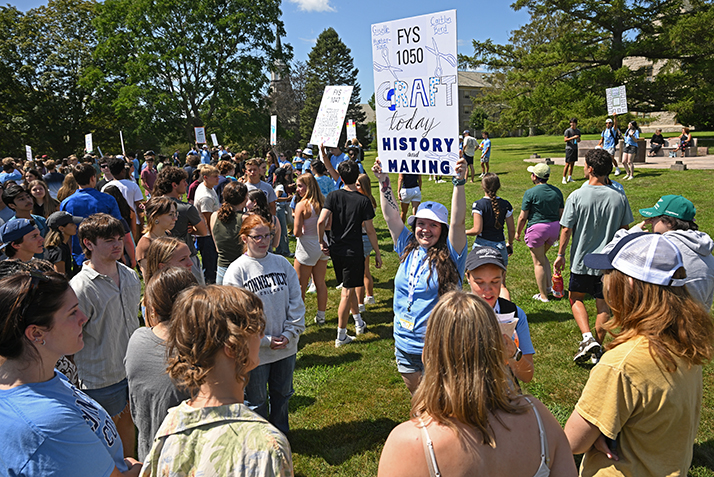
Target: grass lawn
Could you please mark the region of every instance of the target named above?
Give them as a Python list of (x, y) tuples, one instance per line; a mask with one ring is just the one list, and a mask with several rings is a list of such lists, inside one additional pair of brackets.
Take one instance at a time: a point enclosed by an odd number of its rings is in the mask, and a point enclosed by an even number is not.
[[(336, 316), (339, 296), (332, 269), (328, 270), (329, 299), (326, 325), (315, 325), (316, 295), (307, 295), (306, 333), (301, 337), (294, 380), (295, 392), (290, 404), (291, 441), (296, 476), (359, 476), (376, 475), (379, 458), (384, 441), (393, 427), (408, 418), (410, 406), (409, 394), (396, 369), (392, 333), (392, 309), (393, 281), (398, 265), (398, 258), (379, 210), (375, 222), (384, 263), (381, 270), (373, 269), (376, 305), (369, 306), (364, 316), (369, 332), (350, 345), (335, 350)], [(507, 282), (513, 301), (527, 312), (535, 350), (535, 377), (524, 389), (543, 401), (562, 424), (568, 419), (588, 377), (589, 370), (572, 364), (580, 337), (567, 300), (538, 303), (530, 298), (537, 291), (530, 254), (526, 246), (519, 241), (510, 260)], [(651, 207), (660, 196), (673, 193), (685, 195), (697, 206), (697, 221), (701, 230), (711, 233), (714, 229), (714, 208), (710, 206), (714, 171), (682, 171), (639, 169), (634, 180), (623, 183), (636, 221), (639, 208)], [(511, 202), (517, 218), (524, 191), (532, 186), (523, 160), (535, 152), (545, 157), (564, 157), (563, 139), (555, 136), (541, 136), (530, 138), (494, 138), (490, 170), (500, 176), (502, 186), (500, 196)], [(690, 476), (714, 476), (714, 368), (710, 364), (704, 371), (704, 399)], [(423, 178), (423, 200), (436, 200), (450, 207), (451, 183), (436, 184)], [(561, 188), (565, 196), (583, 184), (581, 159), (575, 170), (576, 183), (560, 185), (561, 167), (552, 167), (552, 183)], [(480, 184), (468, 183), (466, 188), (468, 205), (483, 196)], [(594, 327), (594, 300), (588, 300), (587, 304)], [(379, 201), (377, 182), (370, 173), (373, 193)], [(371, 168), (374, 159), (374, 152), (366, 158), (365, 168)], [(548, 257), (554, 262), (556, 251), (553, 247)], [(354, 333), (352, 321), (348, 332)], [(467, 228), (472, 225), (468, 216)]]

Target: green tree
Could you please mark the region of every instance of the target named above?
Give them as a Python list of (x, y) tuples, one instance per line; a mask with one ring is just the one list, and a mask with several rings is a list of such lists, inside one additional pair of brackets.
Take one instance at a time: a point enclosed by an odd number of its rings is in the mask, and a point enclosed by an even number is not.
[(474, 131), (478, 131), (483, 130), (485, 126), (485, 122), (488, 118), (488, 113), (484, 108), (480, 107), (475, 107), (472, 111), (469, 121), (469, 127)]
[(24, 154), (24, 144), (32, 145), (34, 152), (59, 156), (81, 151), (85, 133), (92, 131), (91, 119), (83, 107), (92, 92), (81, 84), (81, 76), (91, 61), (91, 53), (95, 43), (92, 21), (95, 15), (95, 2), (84, 0), (50, 0), (47, 5), (23, 13), (12, 7), (0, 7), (0, 25), (4, 33), (0, 39), (0, 122), (5, 126), (0, 138), (0, 148), (7, 153), (19, 156)]
[[(477, 101), (489, 110), (501, 132), (522, 128), (558, 132), (565, 118), (576, 115), (587, 124), (606, 113), (605, 88), (623, 84), (627, 85), (629, 109), (634, 111), (651, 112), (663, 110), (683, 96), (692, 85), (691, 68), (713, 55), (714, 43), (701, 44), (693, 52), (691, 45), (678, 39), (677, 34), (687, 25), (711, 25), (712, 2), (704, 0), (615, 0), (608, 2), (597, 0), (518, 0), (512, 5), (515, 10), (527, 9), (532, 19), (528, 24), (512, 33), (507, 45), (494, 44), (491, 40), (473, 42), (475, 53), (473, 57), (460, 57), (462, 66), (475, 67), (485, 66), (499, 75), (492, 82), (495, 86)], [(629, 67), (626, 59), (639, 57), (656, 62), (657, 74), (646, 64), (636, 68)]]
[[(367, 129), (362, 126), (365, 119), (365, 114), (359, 106), (361, 89), (359, 84), (356, 80), (358, 69), (354, 67), (354, 62), (349, 48), (342, 42), (334, 28), (328, 28), (319, 35), (315, 45), (309, 54), (305, 91), (305, 103), (300, 115), (300, 131), (303, 141), (307, 143), (310, 139), (323, 94), (325, 86), (354, 86), (346, 115), (346, 120), (353, 119), (359, 126), (357, 130), (358, 139), (364, 143)], [(346, 130), (343, 128), (339, 143), (341, 146), (346, 140)]]
[(216, 132), (226, 142), (239, 140), (266, 133), (269, 124), (265, 101), (268, 71), (277, 59), (286, 60), (290, 58), (290, 47), (274, 48), (276, 33), (282, 37), (286, 34), (280, 16), (280, 0), (253, 1), (249, 0), (108, 0), (98, 6), (96, 25), (99, 42), (95, 52), (96, 69), (85, 75), (100, 93), (93, 107), (101, 108), (109, 104), (120, 122), (130, 130), (130, 136), (152, 135), (167, 142), (192, 139), (194, 126), (206, 126), (209, 132)]

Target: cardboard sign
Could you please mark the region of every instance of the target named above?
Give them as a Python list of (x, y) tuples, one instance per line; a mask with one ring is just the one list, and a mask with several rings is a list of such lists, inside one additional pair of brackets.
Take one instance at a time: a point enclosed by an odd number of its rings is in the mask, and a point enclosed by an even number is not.
[(454, 167), (459, 158), (459, 141), (456, 9), (442, 12), (381, 23), (372, 25), (373, 70), (374, 74), (376, 117), (379, 157), (385, 172), (397, 173), (454, 175)]
[(205, 128), (203, 127), (194, 127), (195, 137), (196, 143), (203, 144), (207, 143), (206, 142), (206, 137)]
[(27, 145), (25, 147), (26, 151), (26, 155), (27, 161), (33, 161), (32, 151), (31, 146)]
[(271, 116), (270, 138), (270, 145), (275, 146), (277, 143), (277, 118), (276, 114)]
[(85, 135), (85, 150), (88, 154), (89, 153), (93, 151), (93, 147), (92, 134), (90, 133)]
[(327, 147), (337, 147), (342, 129), (342, 125), (345, 118), (353, 88), (353, 86), (326, 86), (323, 95), (311, 138), (309, 142), (315, 145), (323, 144)]
[(219, 144), (217, 139), (217, 135), (214, 133), (212, 133), (211, 135), (212, 143), (214, 144), (212, 145), (217, 147)]
[(356, 125), (354, 120), (348, 120), (347, 125), (347, 139), (350, 140), (357, 138), (356, 133)]
[(608, 110), (608, 115), (619, 114), (623, 114), (628, 112), (626, 93), (626, 88), (624, 85), (618, 87), (606, 89), (607, 106)]

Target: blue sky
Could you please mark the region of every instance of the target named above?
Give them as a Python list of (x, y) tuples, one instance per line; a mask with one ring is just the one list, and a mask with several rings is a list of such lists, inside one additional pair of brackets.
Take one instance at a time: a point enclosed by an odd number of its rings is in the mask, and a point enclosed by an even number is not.
[[(497, 43), (506, 43), (511, 32), (529, 21), (528, 11), (513, 12), (508, 1), (484, 0), (438, 3), (425, 0), (394, 1), (390, 0), (362, 0), (349, 2), (341, 0), (283, 0), (282, 9), (287, 36), (282, 42), (293, 45), (295, 60), (306, 61), (317, 37), (325, 28), (333, 27), (346, 45), (350, 48), (359, 74), (356, 80), (361, 84), (362, 101), (366, 102), (373, 92), (372, 61), (370, 26), (376, 23), (452, 9), (457, 9), (457, 30), (460, 54), (473, 54), (472, 41), (491, 39)], [(8, 3), (24, 11), (47, 3), (43, 0), (12, 0)]]

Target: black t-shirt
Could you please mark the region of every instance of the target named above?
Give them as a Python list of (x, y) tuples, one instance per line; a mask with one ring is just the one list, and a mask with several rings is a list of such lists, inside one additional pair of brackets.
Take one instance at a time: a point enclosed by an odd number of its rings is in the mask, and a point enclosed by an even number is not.
[(48, 247), (46, 250), (45, 258), (53, 264), (61, 262), (65, 262), (65, 278), (70, 279), (76, 275), (80, 268), (72, 258), (72, 255), (70, 249), (69, 244), (65, 243), (61, 243), (55, 247)]
[(401, 185), (403, 189), (408, 189), (418, 187), (418, 175), (416, 174), (403, 174), (402, 179), (402, 183)]
[(342, 189), (331, 192), (327, 197), (323, 208), (330, 210), (332, 214), (332, 242), (330, 246), (330, 254), (348, 257), (363, 256), (362, 229), (362, 221), (374, 219), (375, 215), (374, 209), (369, 199), (360, 193)]
[(664, 144), (664, 140), (663, 135), (654, 133), (651, 139), (651, 144)]
[(504, 231), (504, 225), (507, 213), (512, 211), (512, 207), (509, 202), (497, 196), (497, 201), (499, 209), (499, 221), (496, 220), (495, 212), (492, 205), (491, 199), (487, 198), (483, 198), (473, 203), (472, 208), (472, 213), (479, 213), (482, 217), (482, 233), (478, 236), (488, 241), (501, 242), (505, 240)]

